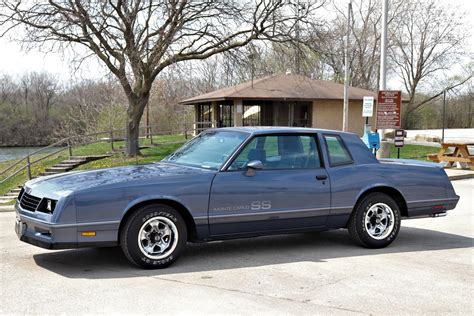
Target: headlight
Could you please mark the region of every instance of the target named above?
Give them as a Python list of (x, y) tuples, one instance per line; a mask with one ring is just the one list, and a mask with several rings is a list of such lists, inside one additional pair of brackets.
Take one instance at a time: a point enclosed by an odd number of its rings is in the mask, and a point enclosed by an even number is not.
[(52, 199), (44, 198), (43, 199), (40, 206), (39, 206), (37, 210), (41, 212), (49, 213), (53, 213), (57, 203), (57, 201)]
[(54, 209), (52, 203), (53, 205), (53, 201), (48, 199), (47, 200), (46, 199), (47, 203), (46, 209), (50, 212), (52, 212)]

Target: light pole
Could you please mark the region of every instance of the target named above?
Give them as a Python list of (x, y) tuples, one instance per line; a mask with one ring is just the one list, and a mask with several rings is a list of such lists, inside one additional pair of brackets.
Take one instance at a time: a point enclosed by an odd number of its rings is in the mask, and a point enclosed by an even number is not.
[[(153, 140), (151, 135), (151, 131), (149, 117), (150, 113), (149, 112), (149, 98), (146, 105), (146, 129), (145, 134), (146, 132), (145, 138), (150, 138), (151, 142), (152, 144), (153, 142)], [(147, 39), (146, 46), (146, 50), (147, 64), (149, 61), (149, 38), (148, 29), (147, 27), (146, 33)]]
[[(379, 90), (386, 90), (386, 73), (387, 65), (386, 67), (387, 58), (386, 54), (387, 50), (387, 28), (388, 4), (388, 0), (382, 0), (382, 20), (381, 43), (380, 70), (380, 85)], [(389, 144), (384, 138), (385, 134), (385, 129), (381, 129), (378, 131), (381, 139), (380, 148), (377, 152), (377, 158), (384, 158), (389, 157), (390, 153), (390, 149)]]
[(442, 139), (441, 143), (444, 143), (445, 131), (445, 123), (446, 105), (446, 89), (444, 89), (443, 92), (443, 103), (442, 120)]
[(348, 123), (349, 101), (349, 50), (350, 42), (351, 20), (351, 15), (352, 7), (351, 1), (349, 1), (348, 8), (347, 26), (346, 37), (344, 56), (345, 67), (344, 68), (344, 90), (343, 113), (343, 131), (348, 131)]

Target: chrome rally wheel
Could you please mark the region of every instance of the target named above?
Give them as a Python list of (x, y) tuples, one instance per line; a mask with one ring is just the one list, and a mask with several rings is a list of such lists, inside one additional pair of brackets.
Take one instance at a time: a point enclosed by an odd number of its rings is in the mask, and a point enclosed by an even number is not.
[(133, 263), (144, 268), (150, 269), (163, 268), (168, 266), (174, 262), (184, 250), (187, 240), (187, 226), (180, 213), (175, 209), (167, 205), (161, 204), (149, 204), (132, 211), (123, 224), (120, 233), (120, 245), (126, 257)]
[(178, 230), (175, 224), (168, 218), (162, 216), (158, 216), (149, 219), (140, 228), (138, 235), (138, 245), (143, 254), (149, 258), (157, 260), (162, 259), (166, 257), (173, 252), (177, 245), (178, 244), (179, 236)]
[(374, 192), (363, 196), (354, 208), (347, 226), (350, 235), (354, 241), (363, 246), (369, 248), (382, 248), (388, 246), (397, 236), (400, 228), (401, 218), (400, 206), (392, 197), (385, 193), (379, 192)]
[(383, 203), (376, 203), (370, 207), (366, 213), (365, 218), (365, 224), (368, 234), (373, 238), (377, 240), (381, 240), (385, 238), (393, 231), (394, 225), (394, 214), (392, 209), (387, 204)]

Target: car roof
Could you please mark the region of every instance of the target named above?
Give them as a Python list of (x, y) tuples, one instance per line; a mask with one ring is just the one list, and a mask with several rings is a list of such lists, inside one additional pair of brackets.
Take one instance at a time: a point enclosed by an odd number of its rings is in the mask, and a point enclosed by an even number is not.
[(244, 132), (254, 134), (263, 134), (284, 133), (317, 133), (344, 134), (354, 134), (340, 131), (333, 130), (312, 128), (298, 127), (272, 126), (246, 126), (244, 127), (235, 127), (213, 128), (207, 130), (212, 130), (233, 131)]

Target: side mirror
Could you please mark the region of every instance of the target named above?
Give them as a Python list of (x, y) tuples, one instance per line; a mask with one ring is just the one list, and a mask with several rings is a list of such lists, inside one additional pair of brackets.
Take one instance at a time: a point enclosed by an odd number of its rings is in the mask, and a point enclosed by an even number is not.
[(247, 164), (247, 168), (256, 169), (256, 170), (259, 169), (263, 169), (264, 167), (263, 163), (259, 160), (253, 160), (248, 163)]
[(253, 160), (249, 162), (248, 162), (246, 166), (247, 168), (246, 176), (254, 176), (257, 169), (258, 170), (263, 169), (264, 167), (263, 163), (259, 160)]

